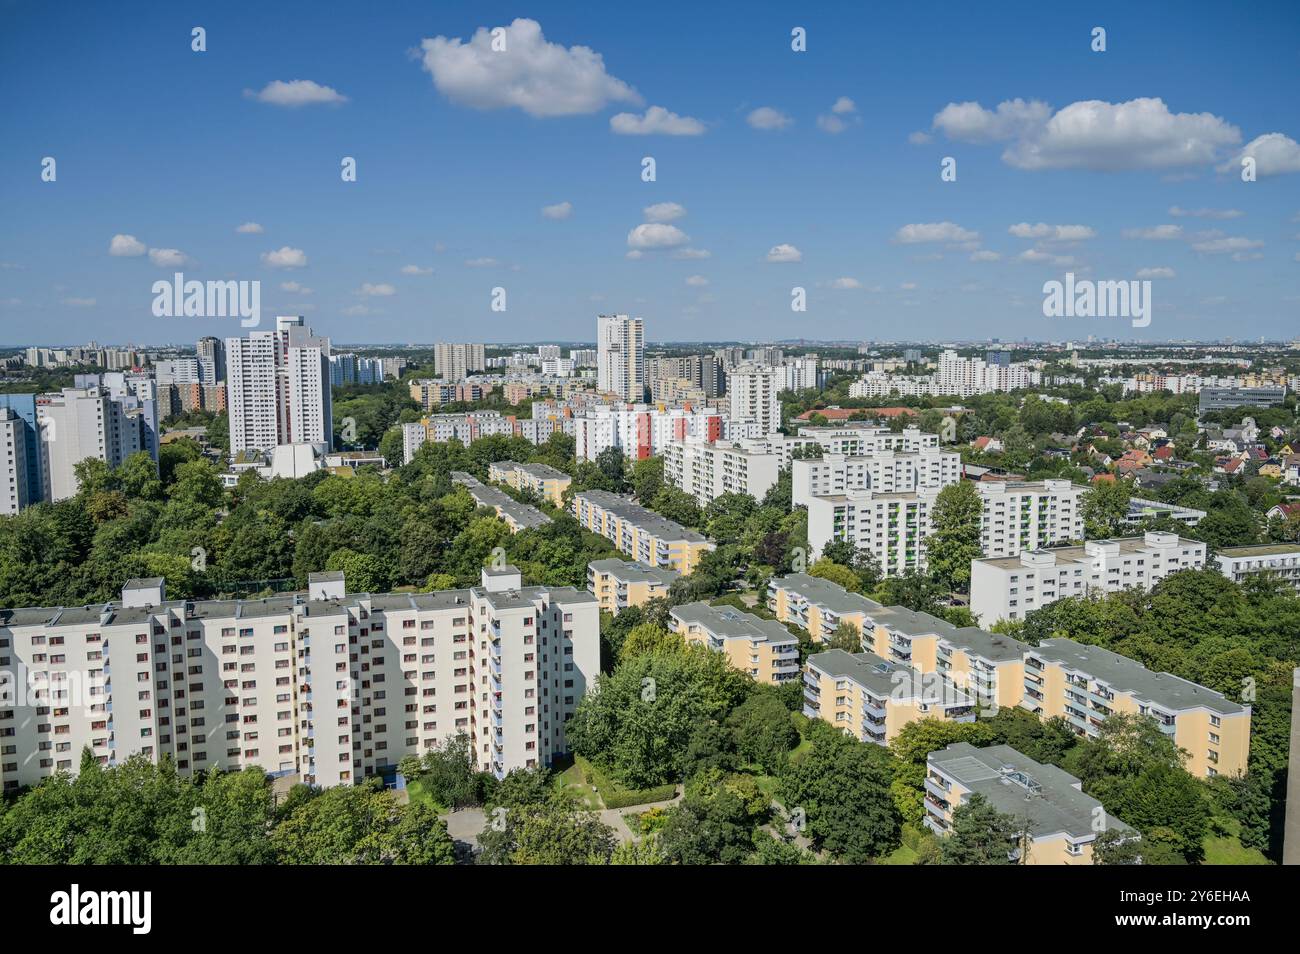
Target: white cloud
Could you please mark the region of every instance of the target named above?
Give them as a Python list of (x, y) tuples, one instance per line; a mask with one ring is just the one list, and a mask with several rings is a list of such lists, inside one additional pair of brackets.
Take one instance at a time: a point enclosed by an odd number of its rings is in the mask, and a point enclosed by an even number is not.
[(909, 134), (908, 139), (909, 144), (916, 145), (922, 145), (930, 143), (934, 137), (923, 131), (916, 131)]
[(899, 289), (905, 291), (912, 291), (917, 289), (917, 284), (913, 282), (905, 282), (900, 284)]
[(687, 247), (674, 250), (671, 257), (675, 259), (692, 260), (701, 260), (711, 258), (711, 251), (704, 249), (700, 249)]
[(412, 276), (423, 276), (432, 274), (433, 270), (432, 267), (423, 267), (412, 264), (404, 265), (400, 270), (401, 274)]
[(645, 255), (642, 251), (635, 249), (626, 252), (625, 257), (630, 260), (640, 260)]
[(701, 275), (693, 275), (686, 278), (685, 282), (688, 286), (695, 287), (703, 287), (709, 285), (709, 280), (705, 277)]
[(756, 109), (749, 113), (746, 120), (751, 127), (760, 130), (769, 131), (782, 129), (794, 122), (790, 117), (771, 107), (764, 106)]
[(856, 103), (850, 98), (846, 96), (841, 96), (836, 101), (831, 108), (831, 111), (836, 114), (849, 114), (857, 112)]
[(628, 233), (627, 242), (628, 247), (635, 250), (642, 250), (674, 247), (684, 245), (689, 241), (689, 237), (676, 226), (663, 223), (642, 223)]
[(1012, 225), (1009, 229), (1009, 233), (1015, 237), (1038, 239), (1049, 241), (1076, 241), (1088, 239), (1095, 237), (1095, 231), (1090, 227), (1082, 225), (1051, 225), (1044, 223), (1032, 224), (1025, 222)]
[(1242, 237), (1220, 237), (1192, 244), (1193, 250), (1206, 254), (1215, 254), (1236, 253), (1234, 257), (1241, 255), (1235, 260), (1246, 260), (1257, 256), (1246, 256), (1241, 254), (1250, 250), (1262, 247), (1265, 242)]
[(1254, 157), (1256, 175), (1261, 177), (1300, 172), (1300, 144), (1283, 134), (1275, 132), (1259, 136), (1246, 145), (1237, 156), (1220, 166), (1218, 171), (1231, 172), (1240, 170), (1242, 157)]
[(279, 283), (279, 289), (287, 292), (298, 293), (304, 295), (309, 295), (313, 294), (313, 289), (303, 286), (298, 282), (293, 280)]
[(279, 249), (263, 253), (260, 258), (264, 265), (274, 268), (294, 268), (305, 267), (308, 262), (307, 256), (303, 250), (284, 246)]
[(541, 214), (546, 218), (554, 220), (561, 220), (569, 218), (571, 216), (573, 209), (572, 203), (566, 201), (542, 207)]
[(979, 240), (979, 233), (965, 229), (949, 221), (937, 223), (919, 223), (905, 225), (896, 231), (893, 241), (899, 244), (912, 244), (932, 242), (971, 242)]
[(1040, 101), (1009, 100), (990, 110), (974, 102), (948, 105), (934, 117), (934, 126), (953, 140), (981, 143), (1003, 141), (1010, 142), (1002, 157), (1007, 164), (1026, 170), (1083, 168), (1106, 171), (1168, 168), (1211, 164), (1219, 159), (1224, 151), (1240, 142), (1240, 130), (1211, 113), (1172, 113), (1160, 98), (1139, 98), (1118, 104), (1095, 100), (1075, 102), (1052, 114), (1050, 106)]
[(858, 289), (862, 287), (861, 282), (854, 278), (850, 277), (841, 277), (832, 281), (830, 284), (832, 288), (842, 290)]
[(479, 268), (484, 267), (494, 267), (500, 264), (497, 259), (489, 257), (480, 257), (471, 259), (465, 261), (465, 265), (469, 267)]
[(1034, 264), (1049, 264), (1059, 266), (1070, 266), (1076, 263), (1074, 256), (1062, 256), (1039, 249), (1024, 250), (1017, 258), (1018, 261)]
[(607, 73), (602, 56), (586, 46), (565, 47), (545, 40), (539, 22), (520, 17), (502, 29), (505, 51), (494, 50), (491, 29), (480, 26), (469, 41), (441, 36), (421, 41), (422, 67), (430, 74), (436, 88), (455, 104), (483, 110), (517, 108), (537, 118), (595, 113), (611, 102), (628, 102), (640, 105), (641, 97), (631, 86)]
[(67, 306), (74, 307), (92, 307), (96, 305), (96, 299), (92, 297), (69, 297), (61, 299), (61, 303)]
[(147, 252), (147, 247), (133, 236), (125, 234), (117, 234), (112, 237), (109, 248), (109, 255), (119, 257), (135, 257), (143, 255)]
[(828, 133), (835, 134), (843, 132), (847, 127), (846, 123), (840, 117), (833, 115), (824, 115), (817, 116), (816, 123), (819, 128)]
[(264, 230), (263, 226), (258, 223), (249, 221), (242, 224), (237, 227), (235, 231), (241, 234), (262, 234)]
[(771, 263), (797, 263), (802, 261), (802, 252), (794, 246), (789, 244), (780, 244), (771, 248), (766, 256), (766, 262)]
[(386, 283), (371, 283), (367, 282), (362, 284), (355, 294), (374, 297), (388, 297), (396, 294), (396, 290), (393, 285)]
[(184, 253), (177, 249), (169, 248), (150, 248), (148, 254), (151, 262), (158, 267), (169, 268), (181, 267), (191, 263), (191, 259)]
[(1137, 278), (1142, 279), (1173, 279), (1176, 275), (1175, 270), (1168, 267), (1151, 267), (1139, 269), (1137, 273)]
[(1127, 239), (1156, 240), (1171, 240), (1181, 238), (1183, 233), (1182, 227), (1174, 224), (1162, 224), (1155, 227), (1127, 229), (1122, 232), (1123, 237)]
[(292, 108), (318, 104), (337, 105), (348, 102), (348, 98), (332, 88), (309, 80), (298, 79), (287, 82), (277, 80), (269, 83), (260, 91), (245, 89), (243, 95), (263, 103)]
[(1001, 259), (1001, 255), (995, 251), (989, 250), (975, 250), (970, 257), (970, 261), (975, 262), (993, 262)]
[(683, 217), (688, 213), (685, 207), (675, 202), (661, 202), (645, 207), (643, 213), (647, 221), (660, 223), (673, 221)]
[(356, 304), (343, 309), (341, 313), (346, 316), (364, 316), (372, 313), (372, 309), (366, 305), (360, 304)]
[(676, 114), (660, 106), (650, 106), (643, 115), (627, 112), (618, 113), (610, 118), (610, 127), (613, 133), (623, 135), (649, 135), (694, 136), (703, 134), (706, 130), (705, 123), (695, 118)]
[(1208, 208), (1184, 209), (1176, 205), (1169, 208), (1168, 215), (1175, 217), (1194, 217), (1216, 219), (1229, 219), (1241, 217), (1244, 213), (1235, 209), (1218, 209)]
[(981, 143), (1007, 140), (1041, 126), (1051, 114), (1051, 107), (1044, 102), (1015, 99), (1000, 103), (995, 110), (984, 109), (978, 102), (951, 103), (933, 117), (933, 127), (941, 131), (950, 139), (964, 142)]

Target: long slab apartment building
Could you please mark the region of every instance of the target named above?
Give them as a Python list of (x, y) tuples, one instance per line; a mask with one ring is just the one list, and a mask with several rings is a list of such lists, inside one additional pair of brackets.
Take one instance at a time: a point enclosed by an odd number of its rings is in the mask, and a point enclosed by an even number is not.
[[(915, 490), (878, 493), (870, 488), (847, 489), (843, 492), (808, 498), (808, 537), (815, 556), (830, 542), (847, 541), (872, 553), (886, 575), (926, 568), (926, 539), (933, 530), (933, 511), (941, 487), (919, 487)], [(982, 502), (981, 547), (985, 556), (1014, 556), (1026, 549), (1037, 549), (1084, 538), (1084, 527), (1081, 506), (1086, 487), (1073, 485), (1069, 480), (1048, 480), (1032, 482), (980, 482), (977, 487)]]
[(463, 730), (472, 736), (478, 767), (501, 778), (509, 770), (547, 764), (567, 747), (563, 726), (599, 669), (598, 609), (592, 594), (566, 587), (524, 587), (518, 569), (485, 570), (481, 587), (428, 593), (348, 594), (341, 573), (313, 574), (307, 592), (253, 600), (167, 600), (162, 578), (127, 581), (120, 602), (67, 607), (0, 610), (0, 670), (21, 674), (18, 681), (0, 685), (0, 788), (9, 793), (61, 771), (76, 773), (86, 746), (101, 764), (116, 764), (139, 752), (155, 761), (169, 755), (183, 774), (255, 766), (320, 786), (347, 784), (396, 766), (401, 757), (422, 753)]
[[(847, 709), (809, 704), (844, 694), (843, 687), (851, 685), (858, 697), (873, 697), (887, 713), (900, 706), (903, 714), (894, 717), (898, 727), (916, 716), (907, 710), (939, 703), (935, 716), (948, 719), (966, 697), (982, 708), (1018, 705), (1044, 718), (1062, 717), (1080, 736), (1095, 737), (1105, 719), (1116, 711), (1150, 716), (1189, 754), (1187, 770), (1201, 778), (1246, 772), (1251, 710), (1215, 691), (1168, 673), (1147, 670), (1141, 663), (1104, 649), (1062, 638), (1046, 639), (1037, 647), (975, 627), (958, 627), (934, 616), (900, 607), (887, 607), (844, 590), (836, 584), (804, 574), (792, 574), (769, 582), (769, 604), (779, 620), (803, 626), (816, 641), (824, 641), (840, 622), (850, 622), (862, 633), (862, 646), (874, 658), (855, 665), (833, 656), (822, 666), (823, 653), (809, 657), (805, 676), (807, 712), (820, 718)], [(923, 687), (927, 695), (884, 699), (878, 692), (884, 685), (876, 674), (867, 682), (856, 677), (876, 671), (882, 663), (909, 669), (924, 676), (938, 674), (941, 692), (932, 683)], [(911, 675), (902, 683), (912, 692)]]
[(587, 490), (573, 495), (571, 505), (574, 515), (583, 527), (610, 540), (619, 551), (648, 566), (688, 574), (692, 572), (705, 552), (715, 549), (715, 545), (703, 535), (665, 518), (637, 504), (627, 497), (601, 490)]
[(1022, 551), (1018, 556), (980, 558), (971, 562), (971, 612), (983, 626), (1005, 619), (1022, 620), (1030, 612), (1059, 599), (1084, 596), (1093, 593), (1114, 593), (1130, 588), (1148, 590), (1175, 571), (1205, 567), (1207, 544), (1169, 532), (1149, 532), (1140, 537), (1086, 541), (1083, 545)]

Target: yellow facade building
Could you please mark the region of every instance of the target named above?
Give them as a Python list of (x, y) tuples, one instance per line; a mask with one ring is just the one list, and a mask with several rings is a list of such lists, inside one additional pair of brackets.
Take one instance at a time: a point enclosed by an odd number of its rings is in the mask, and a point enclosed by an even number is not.
[(862, 633), (871, 615), (883, 609), (883, 605), (858, 594), (849, 592), (839, 585), (828, 580), (803, 573), (795, 573), (782, 577), (775, 577), (769, 582), (767, 606), (780, 621), (797, 625), (806, 630), (815, 642), (826, 642), (841, 624), (848, 623)]
[(724, 653), (734, 667), (745, 672), (759, 683), (780, 684), (800, 678), (798, 639), (781, 624), (773, 620), (766, 620), (728, 606), (714, 607), (702, 601), (675, 606), (669, 613), (669, 627), (691, 643), (700, 644), (711, 650)]
[(629, 498), (601, 490), (589, 490), (574, 494), (571, 505), (574, 515), (583, 527), (610, 540), (619, 551), (648, 566), (688, 574), (694, 570), (704, 553), (714, 549), (715, 545), (700, 533), (685, 528), (635, 503)]
[(563, 494), (572, 482), (572, 478), (567, 474), (551, 466), (540, 463), (522, 464), (507, 460), (489, 464), (489, 480), (498, 483), (503, 483), (518, 491), (531, 491), (558, 508), (564, 508)]
[(638, 563), (610, 558), (589, 562), (587, 577), (587, 588), (596, 598), (601, 610), (615, 615), (631, 606), (641, 606), (653, 598), (666, 596), (671, 583), (681, 575), (672, 570), (649, 567)]
[(1079, 779), (1055, 766), (1039, 763), (1006, 744), (979, 748), (962, 741), (928, 755), (924, 797), (925, 825), (942, 838), (951, 832), (955, 810), (976, 795), (982, 796), (994, 809), (1017, 820), (1019, 835), (1008, 843), (1008, 859), (1027, 865), (1089, 865), (1093, 863), (1093, 843), (1105, 831), (1119, 831), (1137, 838), (1137, 832), (1115, 817), (1107, 814), (1099, 801), (1083, 793)]

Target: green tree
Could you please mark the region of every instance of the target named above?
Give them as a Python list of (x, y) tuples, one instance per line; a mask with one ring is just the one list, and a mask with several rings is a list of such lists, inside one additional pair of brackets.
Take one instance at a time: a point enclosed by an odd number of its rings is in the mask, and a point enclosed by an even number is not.
[(968, 592), (970, 581), (971, 561), (980, 556), (982, 505), (981, 499), (973, 483), (964, 481), (944, 488), (939, 492), (932, 510), (933, 531), (925, 540), (927, 565), (935, 580), (948, 589), (960, 592)]
[(1022, 825), (1015, 817), (998, 811), (980, 793), (975, 793), (965, 802), (953, 810), (951, 833), (941, 841), (940, 863), (950, 865), (1007, 865), (1016, 863), (1020, 846)]

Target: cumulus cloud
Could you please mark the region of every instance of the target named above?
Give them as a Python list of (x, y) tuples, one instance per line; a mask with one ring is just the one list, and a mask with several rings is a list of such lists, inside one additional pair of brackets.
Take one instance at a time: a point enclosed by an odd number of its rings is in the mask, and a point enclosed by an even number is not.
[(780, 244), (771, 248), (765, 257), (768, 263), (797, 263), (802, 261), (802, 252), (791, 244)]
[(1017, 261), (1033, 264), (1049, 264), (1057, 266), (1073, 266), (1076, 262), (1075, 257), (1059, 255), (1040, 249), (1027, 249), (1017, 257)]
[(1168, 214), (1174, 217), (1193, 217), (1215, 219), (1230, 219), (1240, 217), (1245, 213), (1235, 209), (1219, 209), (1207, 208), (1185, 209), (1176, 205), (1169, 207)]
[(143, 255), (148, 251), (145, 244), (137, 240), (134, 236), (125, 234), (115, 234), (110, 241), (109, 255), (119, 257), (135, 257)]
[(393, 285), (386, 283), (370, 283), (368, 282), (361, 285), (356, 294), (365, 296), (376, 297), (388, 297), (396, 294), (396, 290)]
[(854, 278), (850, 277), (841, 277), (832, 281), (830, 284), (832, 288), (841, 290), (858, 289), (862, 287), (861, 282)]
[(249, 221), (242, 224), (237, 227), (235, 231), (241, 234), (262, 234), (264, 230), (263, 226), (258, 223)]
[(411, 276), (423, 276), (432, 274), (433, 270), (432, 267), (423, 267), (412, 264), (404, 265), (400, 270), (401, 274)]
[(297, 79), (288, 82), (277, 80), (269, 83), (259, 91), (244, 89), (245, 96), (263, 103), (292, 108), (321, 104), (330, 105), (337, 105), (348, 102), (348, 98), (329, 86), (325, 86), (310, 80)]
[(283, 245), (280, 249), (262, 253), (261, 260), (265, 265), (274, 268), (296, 268), (305, 267), (308, 262), (307, 256), (303, 250)]
[(294, 293), (298, 293), (304, 295), (309, 295), (313, 294), (313, 289), (303, 286), (298, 282), (293, 280), (279, 283), (279, 288), (284, 291)]
[(561, 220), (569, 218), (571, 216), (573, 209), (572, 203), (566, 201), (542, 207), (541, 214), (546, 218), (554, 220)]
[(1155, 227), (1126, 229), (1122, 233), (1123, 237), (1129, 239), (1154, 240), (1172, 240), (1181, 238), (1183, 233), (1182, 227), (1174, 224), (1162, 224)]
[(1139, 269), (1137, 273), (1137, 278), (1142, 279), (1170, 279), (1176, 276), (1175, 269), (1168, 267), (1150, 267)]
[(499, 265), (499, 261), (491, 257), (477, 257), (465, 261), (465, 266), (474, 268), (493, 267)]
[(832, 112), (839, 115), (855, 113), (857, 110), (855, 102), (850, 98), (846, 96), (840, 96), (831, 107)]
[(492, 30), (480, 26), (469, 41), (441, 36), (421, 41), (421, 66), (431, 75), (435, 88), (455, 104), (483, 110), (517, 108), (529, 115), (540, 118), (594, 113), (612, 102), (629, 102), (640, 106), (642, 99), (630, 85), (607, 73), (602, 55), (585, 46), (568, 47), (547, 41), (537, 20), (517, 18), (500, 34), (506, 49), (494, 51)]
[(984, 249), (973, 251), (970, 257), (970, 261), (975, 262), (993, 262), (1001, 259), (1001, 255), (995, 251)]
[(1211, 164), (1240, 142), (1240, 131), (1225, 120), (1210, 113), (1173, 113), (1160, 98), (1139, 98), (1117, 104), (1096, 100), (1074, 102), (1053, 114), (1049, 105), (1040, 101), (1008, 100), (989, 110), (975, 102), (951, 103), (934, 117), (934, 127), (953, 140), (976, 143), (1009, 142), (1001, 158), (1010, 165), (1027, 170), (1082, 168), (1104, 171), (1171, 168)]
[(930, 143), (933, 139), (931, 135), (923, 131), (916, 131), (909, 134), (908, 139), (909, 144), (916, 145), (922, 145)]
[(903, 225), (895, 234), (893, 241), (899, 244), (912, 244), (936, 242), (957, 243), (965, 243), (978, 241), (980, 237), (978, 232), (965, 229), (949, 221), (937, 223), (920, 223)]
[(610, 127), (614, 133), (622, 135), (649, 135), (694, 136), (703, 134), (706, 130), (705, 123), (692, 117), (679, 115), (659, 106), (651, 106), (642, 114), (626, 112), (618, 113), (610, 118)]
[(1255, 161), (1255, 173), (1259, 177), (1300, 172), (1300, 144), (1281, 133), (1270, 133), (1257, 137), (1245, 146), (1237, 156), (1220, 166), (1218, 171), (1225, 172), (1241, 170), (1241, 162), (1244, 157), (1253, 157)]
[(781, 130), (793, 122), (790, 117), (771, 107), (764, 106), (756, 109), (748, 114), (746, 121), (752, 128), (765, 131)]
[(819, 128), (826, 132), (833, 134), (837, 134), (842, 132), (847, 128), (847, 124), (839, 116), (823, 114), (817, 117), (816, 123)]
[(709, 280), (705, 277), (701, 275), (691, 275), (685, 279), (685, 283), (689, 286), (694, 287), (703, 287), (709, 285)]
[(180, 250), (171, 248), (149, 248), (148, 255), (151, 262), (158, 267), (169, 268), (181, 267), (190, 263), (191, 259)]
[(670, 222), (684, 217), (687, 211), (684, 206), (674, 202), (661, 202), (645, 207), (643, 213), (647, 221), (654, 223)]
[(705, 249), (700, 249), (687, 247), (685, 248), (679, 248), (673, 251), (672, 256), (675, 259), (692, 260), (701, 260), (711, 258), (711, 252)]
[(1026, 222), (1022, 222), (1011, 226), (1008, 230), (1010, 234), (1017, 237), (1059, 242), (1084, 240), (1095, 237), (1095, 231), (1090, 227), (1082, 225), (1051, 225), (1044, 223), (1031, 224)]
[(684, 245), (689, 241), (689, 237), (677, 227), (669, 224), (651, 222), (638, 225), (628, 233), (627, 244), (630, 249), (643, 251), (651, 249), (670, 248)]

